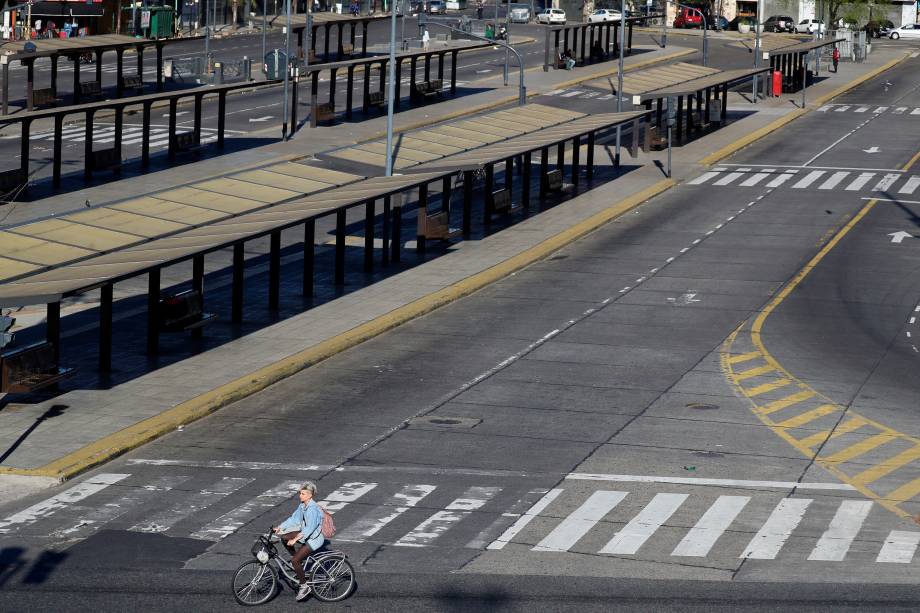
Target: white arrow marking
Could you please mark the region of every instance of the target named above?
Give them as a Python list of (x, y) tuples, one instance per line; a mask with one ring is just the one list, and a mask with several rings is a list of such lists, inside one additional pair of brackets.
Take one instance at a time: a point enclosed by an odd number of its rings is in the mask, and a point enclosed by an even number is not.
[(696, 293), (683, 293), (680, 297), (676, 298), (668, 298), (667, 300), (677, 305), (688, 305), (692, 303), (700, 302), (700, 299), (695, 299)]
[(873, 146), (868, 149), (862, 150), (865, 152), (871, 154), (880, 152), (880, 150), (878, 146)]
[(273, 118), (273, 116), (270, 115), (257, 118), (249, 118), (249, 122), (264, 122), (269, 120)]
[(910, 233), (903, 231), (899, 231), (897, 232), (888, 234), (888, 236), (891, 236), (891, 242), (897, 244), (902, 243), (903, 239), (908, 238), (914, 238)]

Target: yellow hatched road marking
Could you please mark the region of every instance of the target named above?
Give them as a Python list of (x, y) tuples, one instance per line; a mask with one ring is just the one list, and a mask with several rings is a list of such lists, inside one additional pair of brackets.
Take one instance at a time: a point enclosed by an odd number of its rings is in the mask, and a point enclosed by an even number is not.
[(920, 479), (915, 479), (891, 492), (885, 497), (885, 499), (896, 504), (909, 500), (920, 493)]
[(776, 424), (777, 427), (784, 428), (792, 428), (799, 427), (810, 422), (834, 412), (838, 411), (840, 407), (830, 404), (825, 404), (804, 413), (798, 416), (783, 421)]
[(760, 413), (767, 415), (798, 403), (802, 401), (807, 400), (815, 396), (815, 392), (809, 390), (805, 390), (790, 395), (778, 400), (769, 403), (760, 407)]
[(837, 464), (848, 461), (873, 449), (893, 440), (897, 437), (887, 433), (883, 433), (869, 437), (838, 452), (821, 458), (825, 462), (833, 463)]
[(741, 389), (749, 396), (755, 396), (763, 394), (785, 386), (791, 383), (791, 381), (787, 379), (778, 379), (778, 380), (760, 385), (749, 389)]
[(920, 446), (915, 446), (900, 453), (877, 465), (858, 474), (853, 477), (853, 481), (863, 484), (872, 483), (911, 462), (920, 458)]
[(773, 366), (765, 365), (748, 370), (734, 375), (736, 381), (741, 381), (769, 373), (775, 370)]
[(762, 354), (758, 351), (754, 351), (732, 356), (728, 358), (728, 363), (735, 364), (751, 360), (757, 358), (762, 357)]
[(798, 440), (800, 444), (804, 445), (810, 449), (828, 440), (835, 438), (858, 429), (867, 423), (860, 418), (851, 418), (836, 427), (833, 431), (827, 430), (809, 436)]

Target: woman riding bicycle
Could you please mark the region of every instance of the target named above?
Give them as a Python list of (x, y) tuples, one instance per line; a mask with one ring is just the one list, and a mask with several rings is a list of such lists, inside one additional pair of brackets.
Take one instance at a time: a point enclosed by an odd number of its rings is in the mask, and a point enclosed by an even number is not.
[[(303, 561), (313, 552), (322, 547), (325, 542), (325, 538), (322, 532), (323, 509), (313, 500), (316, 490), (316, 485), (312, 482), (305, 482), (299, 490), (300, 503), (291, 516), (279, 526), (273, 529), (275, 533), (279, 535), (288, 551), (292, 554), (292, 565), (300, 582), (300, 586), (296, 596), (297, 601), (304, 600), (309, 594), (310, 590), (303, 567)], [(299, 543), (300, 547), (295, 550), (295, 545)]]

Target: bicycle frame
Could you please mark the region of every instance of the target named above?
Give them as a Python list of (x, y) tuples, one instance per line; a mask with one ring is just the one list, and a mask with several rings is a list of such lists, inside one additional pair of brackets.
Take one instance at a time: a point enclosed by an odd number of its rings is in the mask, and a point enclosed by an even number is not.
[[(280, 575), (284, 577), (291, 589), (300, 584), (291, 562), (282, 555), (274, 545), (274, 542), (281, 542), (280, 537), (270, 533), (268, 537), (261, 537), (270, 557), (263, 565), (268, 566), (273, 562)], [(345, 554), (339, 551), (327, 550), (316, 553), (311, 553), (304, 561), (304, 572), (308, 579), (307, 583), (311, 588), (318, 584), (309, 580), (311, 572), (317, 563), (331, 557), (346, 559)]]

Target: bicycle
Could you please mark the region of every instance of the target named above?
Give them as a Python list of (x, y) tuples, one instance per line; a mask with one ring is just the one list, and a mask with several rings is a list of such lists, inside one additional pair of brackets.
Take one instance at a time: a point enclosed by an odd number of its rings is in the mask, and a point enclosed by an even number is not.
[[(231, 588), (238, 603), (245, 606), (261, 605), (269, 601), (278, 591), (280, 582), (279, 573), (290, 589), (297, 591), (299, 583), (290, 560), (282, 556), (275, 545), (280, 539), (270, 528), (267, 534), (258, 536), (251, 549), (254, 559), (243, 563), (236, 570), (231, 581)], [(338, 602), (349, 596), (355, 588), (355, 571), (344, 552), (326, 549), (325, 545), (305, 558), (304, 565), (307, 582), (316, 598), (323, 602)]]

